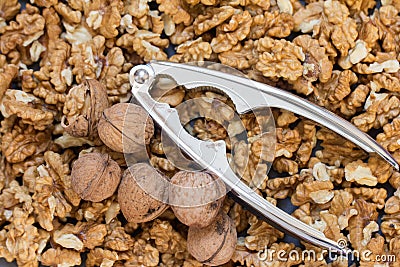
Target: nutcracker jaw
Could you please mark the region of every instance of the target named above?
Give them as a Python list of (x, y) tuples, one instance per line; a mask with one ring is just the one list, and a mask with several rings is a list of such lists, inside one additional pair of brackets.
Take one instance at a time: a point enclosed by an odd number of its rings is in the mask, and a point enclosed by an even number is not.
[(201, 87), (215, 88), (230, 97), (235, 106), (236, 111), (240, 114), (263, 107), (275, 107), (285, 109), (310, 119), (330, 129), (353, 142), (368, 152), (378, 154), (388, 162), (398, 171), (400, 166), (392, 156), (369, 136), (347, 121), (328, 111), (310, 102), (283, 90), (242, 77), (211, 69), (198, 66), (167, 62), (154, 61), (146, 65), (135, 66), (130, 73), (130, 80), (132, 87), (132, 92), (136, 100), (149, 114), (175, 144), (199, 165), (212, 172), (222, 179), (225, 183), (231, 196), (254, 214), (280, 229), (296, 237), (331, 251), (345, 254), (350, 251), (336, 242), (326, 238), (324, 234), (286, 213), (266, 200), (245, 184), (241, 180), (231, 168), (226, 155), (226, 145), (224, 141), (210, 142), (197, 139), (186, 132), (181, 124), (177, 110), (164, 103), (159, 103), (152, 98), (149, 92), (158, 77), (168, 77), (189, 90)]

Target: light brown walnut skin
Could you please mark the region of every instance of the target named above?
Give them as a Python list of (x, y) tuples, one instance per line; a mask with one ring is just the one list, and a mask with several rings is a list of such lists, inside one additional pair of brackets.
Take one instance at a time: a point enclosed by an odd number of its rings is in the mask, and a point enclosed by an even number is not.
[(71, 172), (72, 188), (82, 199), (94, 202), (99, 202), (113, 195), (117, 188), (121, 178), (121, 170), (119, 166), (108, 154), (93, 153), (89, 153), (82, 156), (73, 163)]
[(154, 123), (150, 117), (143, 108), (137, 105), (129, 103), (118, 103), (109, 108), (104, 110), (100, 119), (98, 126), (98, 133), (101, 140), (110, 148), (117, 152), (132, 153), (145, 151), (145, 145), (150, 144), (150, 139), (154, 133)]
[[(201, 206), (193, 207), (187, 207), (171, 206), (172, 210), (173, 210), (176, 217), (184, 224), (188, 226), (196, 227), (201, 228), (205, 227), (211, 224), (216, 217), (223, 203), (224, 197), (222, 197), (209, 203)], [(171, 184), (184, 187), (191, 187), (196, 188), (207, 185), (219, 178), (207, 172), (200, 172), (180, 171), (174, 175), (171, 179)], [(225, 186), (223, 182), (216, 181), (215, 186), (220, 188), (215, 188), (215, 190), (221, 190), (225, 191)], [(205, 196), (199, 196), (195, 195), (189, 197), (202, 198), (207, 198), (208, 194)], [(171, 194), (174, 190), (170, 190), (170, 198), (179, 197)]]
[(141, 186), (145, 188), (147, 187), (146, 183), (152, 183), (155, 181), (160, 181), (160, 186), (154, 185), (152, 186), (158, 186), (160, 194), (158, 198), (162, 196), (163, 200), (166, 192), (168, 194), (167, 187), (163, 188), (165, 184), (161, 182), (166, 178), (151, 166), (145, 163), (137, 163), (126, 169), (122, 176), (122, 180), (118, 190), (118, 201), (121, 210), (124, 216), (128, 221), (137, 223), (150, 221), (156, 218), (168, 208), (168, 205), (154, 198), (142, 189)]
[(237, 241), (237, 235), (235, 226), (233, 220), (227, 215), (223, 213), (220, 213), (212, 224), (204, 228), (189, 227), (187, 242), (187, 248), (189, 253), (197, 260), (205, 265), (214, 266), (222, 265), (230, 260), (235, 250)]

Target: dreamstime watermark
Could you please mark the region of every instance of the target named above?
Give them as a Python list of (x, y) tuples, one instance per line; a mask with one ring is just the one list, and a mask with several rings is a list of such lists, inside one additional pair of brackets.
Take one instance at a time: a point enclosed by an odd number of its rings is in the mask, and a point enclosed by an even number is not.
[[(277, 250), (265, 247), (267, 248), (260, 250), (257, 254), (257, 256), (260, 261), (269, 262), (278, 261), (282, 262), (295, 261), (295, 262), (300, 261), (322, 261), (326, 260), (331, 261), (354, 261), (359, 260), (365, 262), (387, 263), (391, 263), (396, 262), (396, 255), (388, 254), (375, 254), (370, 250), (364, 250), (360, 251), (356, 250), (348, 250), (344, 253), (338, 253), (338, 251), (333, 249), (323, 249), (319, 251), (311, 249), (299, 250), (293, 249), (288, 251), (286, 250)], [(347, 242), (345, 239), (341, 239), (336, 242), (340, 248), (347, 248)]]

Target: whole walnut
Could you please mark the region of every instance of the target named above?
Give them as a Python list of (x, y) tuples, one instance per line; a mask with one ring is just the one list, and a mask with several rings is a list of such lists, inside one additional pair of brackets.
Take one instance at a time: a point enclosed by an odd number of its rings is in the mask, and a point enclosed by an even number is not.
[(150, 140), (154, 133), (154, 124), (151, 118), (141, 106), (129, 103), (118, 103), (109, 108), (104, 110), (100, 119), (98, 126), (98, 132), (101, 140), (110, 148), (118, 152), (131, 153), (146, 152), (146, 145), (150, 143)]
[(121, 210), (125, 218), (130, 222), (135, 222), (137, 223), (150, 221), (156, 218), (168, 208), (168, 205), (164, 203), (168, 200), (168, 178), (146, 163), (137, 163), (125, 170), (123, 174), (121, 183), (118, 189), (118, 201)]
[(169, 192), (171, 208), (178, 219), (184, 224), (188, 226), (199, 227), (205, 227), (211, 224), (217, 215), (222, 205), (226, 191), (225, 184), (216, 176), (208, 172), (180, 171), (171, 178), (171, 184)]
[(230, 260), (235, 250), (237, 242), (237, 234), (234, 222), (229, 216), (221, 212), (218, 215), (212, 224), (204, 228), (189, 227), (187, 241), (187, 248), (189, 253), (197, 260), (205, 265), (214, 266), (225, 264)]
[(108, 108), (109, 106), (108, 98), (106, 89), (104, 85), (96, 80), (92, 79), (88, 79), (81, 84), (71, 88), (67, 95), (63, 110), (63, 116), (61, 122), (61, 124), (66, 132), (70, 135), (76, 137), (87, 137), (91, 140), (97, 139), (97, 128), (98, 122), (104, 109)]
[(73, 163), (72, 168), (71, 175), (72, 189), (84, 200), (95, 202), (99, 202), (113, 195), (117, 188), (121, 178), (121, 170), (118, 164), (107, 154), (95, 153), (96, 152), (82, 155)]

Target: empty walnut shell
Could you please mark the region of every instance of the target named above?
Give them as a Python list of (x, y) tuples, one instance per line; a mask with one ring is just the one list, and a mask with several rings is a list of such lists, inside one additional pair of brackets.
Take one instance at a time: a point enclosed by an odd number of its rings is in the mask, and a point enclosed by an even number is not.
[(63, 111), (64, 114), (61, 121), (61, 124), (66, 132), (70, 135), (76, 137), (88, 137), (92, 140), (97, 138), (97, 125), (103, 111), (109, 107), (107, 92), (104, 85), (96, 80), (92, 79), (88, 79), (81, 84), (71, 88), (66, 98)]
[(227, 215), (221, 212), (218, 215), (212, 224), (204, 228), (189, 227), (187, 242), (187, 248), (189, 253), (198, 261), (206, 265), (214, 266), (221, 265), (229, 261), (235, 250), (237, 242), (237, 232), (233, 220)]
[(202, 172), (180, 171), (171, 178), (170, 192), (169, 192), (171, 207), (178, 219), (187, 226), (200, 227), (205, 227), (211, 224), (217, 215), (222, 205), (226, 189), (224, 183), (216, 176), (207, 172)]
[(122, 213), (129, 222), (135, 222), (137, 223), (150, 221), (156, 218), (168, 208), (168, 205), (164, 203), (168, 198), (168, 179), (151, 166), (145, 163), (137, 163), (126, 169), (123, 174), (121, 183), (118, 189), (118, 200)]
[(103, 112), (98, 125), (98, 132), (101, 140), (110, 148), (118, 152), (130, 153), (145, 152), (145, 145), (149, 144), (150, 140), (154, 133), (154, 125), (151, 118), (141, 106), (129, 103), (119, 103), (103, 111)]
[(121, 170), (119, 166), (108, 154), (94, 153), (88, 153), (80, 157), (73, 163), (71, 172), (72, 188), (81, 198), (88, 201), (97, 202), (101, 201), (113, 195), (117, 188), (121, 178)]

